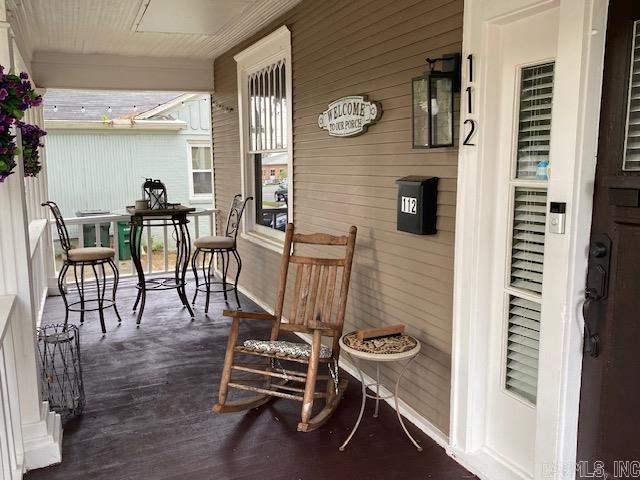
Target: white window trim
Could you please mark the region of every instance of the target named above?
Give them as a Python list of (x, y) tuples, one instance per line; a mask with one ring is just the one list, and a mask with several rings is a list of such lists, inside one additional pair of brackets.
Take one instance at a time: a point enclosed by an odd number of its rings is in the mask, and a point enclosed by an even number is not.
[[(249, 75), (279, 60), (284, 59), (285, 63), (287, 109), (288, 113), (286, 120), (287, 124), (288, 187), (289, 191), (287, 206), (288, 212), (288, 222), (293, 222), (293, 152), (292, 115), (293, 111), (292, 100), (291, 55), (291, 34), (287, 26), (283, 26), (236, 55), (234, 59), (237, 63), (237, 80), (239, 115), (240, 161), (241, 165), (241, 192), (243, 196), (253, 195), (255, 180), (255, 174), (251, 160), (248, 154), (249, 134), (246, 124), (248, 104), (248, 85), (247, 80)], [(255, 217), (256, 207), (254, 202), (249, 202), (242, 222), (241, 237), (267, 248), (281, 253), (284, 240), (284, 232), (256, 224)]]
[[(189, 198), (191, 204), (204, 203), (212, 203), (214, 197), (213, 193), (214, 189), (214, 181), (212, 149), (210, 140), (187, 140), (187, 151)], [(194, 192), (193, 177), (192, 147), (209, 147), (210, 151), (211, 161), (212, 194), (197, 194)]]

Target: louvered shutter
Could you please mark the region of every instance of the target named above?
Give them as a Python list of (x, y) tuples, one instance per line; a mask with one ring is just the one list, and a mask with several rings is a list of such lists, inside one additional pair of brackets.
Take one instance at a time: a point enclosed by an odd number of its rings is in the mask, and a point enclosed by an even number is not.
[(549, 161), (551, 115), (553, 91), (554, 63), (546, 64), (523, 68), (521, 74), (521, 89), (520, 94), (516, 177), (523, 179), (533, 179), (537, 177), (538, 167), (542, 161)]
[(509, 304), (506, 370), (506, 388), (533, 403), (536, 401), (538, 370), (539, 340), (540, 330), (540, 314), (541, 308), (540, 304), (523, 298), (511, 296)]
[(513, 232), (511, 263), (511, 286), (538, 294), (542, 294), (543, 269), (545, 234), (547, 194), (545, 189), (540, 189), (520, 187), (516, 187), (514, 199)]
[(640, 30), (639, 23), (637, 20), (634, 25), (634, 36), (632, 61), (630, 71), (630, 78), (627, 117), (627, 129), (625, 141), (625, 145), (623, 165), (623, 170), (628, 171), (640, 171)]
[(547, 204), (547, 188), (553, 96), (554, 62), (521, 68), (520, 74), (515, 171), (510, 182), (513, 199), (510, 206), (511, 224), (511, 247), (507, 273), (505, 327), (507, 331), (504, 364), (504, 386), (506, 390), (531, 403), (536, 404), (542, 296)]

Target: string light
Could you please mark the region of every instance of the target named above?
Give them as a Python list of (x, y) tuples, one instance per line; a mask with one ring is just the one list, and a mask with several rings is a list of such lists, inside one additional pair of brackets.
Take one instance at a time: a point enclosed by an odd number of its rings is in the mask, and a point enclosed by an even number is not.
[[(97, 105), (89, 106), (90, 109), (95, 108), (104, 108), (108, 113), (112, 113), (114, 108), (127, 110), (129, 109), (134, 112), (145, 111), (151, 108), (161, 107), (166, 104), (159, 103), (154, 106), (146, 105), (138, 106), (140, 105), (133, 105), (129, 106), (125, 105), (116, 105), (115, 107), (111, 105), (105, 105), (101, 107)], [(83, 105), (76, 105), (68, 104), (56, 105), (58, 104), (52, 106), (52, 111), (57, 113), (59, 111), (72, 111), (78, 108), (81, 113), (86, 113), (87, 107)], [(228, 107), (216, 101), (211, 101), (211, 107), (218, 109), (226, 113), (234, 111), (234, 107)], [(189, 101), (181, 101), (179, 105), (184, 106), (191, 103), (197, 102), (198, 100), (191, 100)], [(209, 101), (209, 97), (198, 99), (204, 102)]]

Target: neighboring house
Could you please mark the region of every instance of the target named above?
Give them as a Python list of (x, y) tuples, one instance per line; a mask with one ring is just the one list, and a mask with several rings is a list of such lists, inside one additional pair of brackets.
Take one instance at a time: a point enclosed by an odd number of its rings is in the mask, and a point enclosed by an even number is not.
[(49, 198), (58, 203), (64, 217), (73, 217), (82, 210), (101, 210), (111, 212), (121, 210), (141, 197), (141, 186), (146, 178), (160, 179), (165, 183), (169, 201), (205, 208), (212, 206), (212, 178), (210, 100), (209, 94), (182, 94), (174, 92), (141, 92), (48, 90), (46, 95), (45, 126), (47, 132), (47, 151)]
[(263, 158), (261, 165), (263, 183), (276, 184), (288, 178), (288, 171), (287, 154), (275, 154), (267, 158)]

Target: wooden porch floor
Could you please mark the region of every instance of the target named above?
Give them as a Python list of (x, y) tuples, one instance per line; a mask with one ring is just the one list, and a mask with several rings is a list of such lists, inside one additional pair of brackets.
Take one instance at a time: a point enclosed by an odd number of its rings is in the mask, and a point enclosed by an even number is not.
[[(194, 322), (182, 308), (174, 292), (150, 292), (141, 328), (136, 329), (134, 316), (130, 312), (135, 296), (135, 289), (123, 285), (119, 290), (118, 302), (124, 323), (118, 327), (112, 310), (107, 313), (107, 336), (101, 336), (97, 315), (89, 313), (81, 330), (82, 356), (87, 404), (85, 414), (64, 427), (63, 464), (30, 472), (26, 480), (92, 480), (279, 479), (406, 479), (434, 479), (441, 480), (475, 478), (446, 454), (444, 450), (413, 426), (408, 427), (425, 450), (419, 454), (404, 435), (391, 408), (382, 402), (379, 420), (373, 419), (371, 402), (359, 430), (344, 453), (337, 449), (355, 422), (360, 402), (359, 382), (352, 378), (344, 399), (335, 415), (324, 427), (313, 433), (298, 433), (299, 403), (277, 400), (259, 409), (241, 413), (215, 414), (211, 411), (217, 392), (229, 324), (220, 314), (225, 305), (216, 295), (207, 318), (200, 303)], [(59, 323), (65, 317), (60, 297), (52, 297), (47, 301), (43, 323)], [(242, 298), (244, 310), (260, 310), (246, 298)], [(251, 333), (261, 334), (253, 323)], [(72, 314), (71, 322), (79, 322), (77, 315)]]

